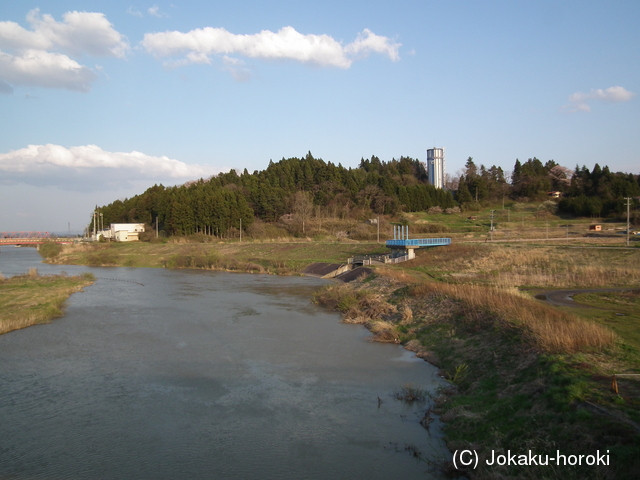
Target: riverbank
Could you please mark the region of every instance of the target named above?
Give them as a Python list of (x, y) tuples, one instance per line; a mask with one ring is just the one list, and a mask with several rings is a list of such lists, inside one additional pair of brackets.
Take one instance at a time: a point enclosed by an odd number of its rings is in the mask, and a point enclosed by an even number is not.
[(181, 242), (155, 243), (101, 243), (66, 245), (55, 255), (46, 259), (46, 263), (59, 264), (71, 264), (93, 266), (115, 266), (157, 268), (195, 268), (252, 273), (285, 274), (298, 274), (303, 267), (315, 262), (343, 263), (353, 255), (372, 253), (384, 253), (388, 250), (382, 244), (346, 242), (324, 243), (302, 241), (298, 242), (195, 243)]
[[(509, 478), (630, 478), (628, 474), (640, 469), (640, 383), (627, 376), (617, 395), (610, 390), (612, 373), (640, 373), (638, 349), (626, 343), (611, 330), (600, 324), (545, 304), (517, 290), (469, 285), (454, 285), (421, 280), (406, 270), (378, 269), (375, 274), (352, 283), (328, 286), (315, 295), (315, 302), (342, 312), (345, 323), (363, 323), (372, 333), (373, 341), (400, 343), (437, 367), (452, 384), (433, 399), (423, 421), (428, 424), (430, 415), (438, 413), (443, 421), (448, 446), (452, 451), (475, 450), (480, 461), (477, 469), (457, 470), (449, 465), (449, 473), (482, 479)], [(555, 456), (557, 451), (565, 455), (592, 455), (608, 451), (611, 459), (606, 465), (559, 466), (487, 465), (493, 455), (536, 454)]]
[(53, 275), (49, 276), (41, 276), (33, 268), (28, 274), (0, 280), (0, 334), (38, 324), (48, 323), (54, 318), (62, 316), (64, 303), (72, 293), (80, 291), (94, 281), (93, 275), (87, 274), (80, 276)]

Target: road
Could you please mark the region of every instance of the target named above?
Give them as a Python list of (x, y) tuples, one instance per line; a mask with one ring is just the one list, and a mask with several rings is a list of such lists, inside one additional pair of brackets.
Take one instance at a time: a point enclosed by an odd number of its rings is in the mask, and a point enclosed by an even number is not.
[(624, 291), (631, 291), (638, 292), (640, 289), (618, 287), (620, 288), (608, 288), (586, 289), (556, 290), (545, 291), (538, 294), (534, 297), (540, 300), (546, 301), (551, 304), (557, 306), (583, 307), (590, 308), (598, 308), (574, 301), (572, 297), (579, 294), (588, 293), (598, 293)]

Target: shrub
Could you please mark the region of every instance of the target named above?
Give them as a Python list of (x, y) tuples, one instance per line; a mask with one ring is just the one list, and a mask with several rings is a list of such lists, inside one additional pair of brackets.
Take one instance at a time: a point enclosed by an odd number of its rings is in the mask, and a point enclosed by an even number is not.
[(38, 251), (41, 256), (46, 259), (53, 259), (57, 257), (61, 253), (63, 249), (62, 245), (52, 242), (44, 242), (40, 247)]
[(405, 385), (393, 392), (393, 396), (395, 399), (400, 400), (407, 403), (422, 402), (426, 400), (428, 393), (426, 389), (420, 388), (413, 384), (405, 384)]
[(117, 262), (117, 255), (113, 252), (107, 249), (101, 250), (88, 255), (87, 258), (87, 264), (90, 266), (94, 266), (115, 265)]

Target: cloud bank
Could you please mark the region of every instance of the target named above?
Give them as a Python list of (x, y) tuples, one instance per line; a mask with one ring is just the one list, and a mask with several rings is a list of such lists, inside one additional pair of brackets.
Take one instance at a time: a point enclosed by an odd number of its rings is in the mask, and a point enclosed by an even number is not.
[(591, 108), (589, 104), (590, 101), (621, 102), (630, 101), (636, 94), (627, 90), (619, 85), (605, 89), (592, 89), (589, 93), (577, 92), (573, 94), (569, 97), (570, 104), (564, 106), (562, 110), (573, 112), (590, 112)]
[(44, 145), (30, 145), (22, 149), (0, 154), (0, 183), (9, 185), (21, 183), (38, 186), (56, 186), (67, 189), (78, 190), (98, 190), (124, 187), (143, 181), (170, 182), (174, 184), (210, 176), (219, 172), (208, 166), (192, 165), (164, 156), (159, 157), (147, 155), (136, 151), (128, 152), (108, 152), (95, 145), (79, 146), (68, 148), (59, 145), (48, 144)]
[(87, 92), (97, 76), (93, 70), (79, 63), (70, 57), (78, 58), (83, 56), (124, 58), (131, 49), (125, 37), (114, 29), (103, 13), (79, 12), (75, 11), (64, 13), (62, 22), (58, 22), (50, 14), (40, 15), (38, 8), (30, 11), (26, 18), (32, 29), (28, 30), (14, 22), (7, 21), (0, 22), (0, 82), (6, 87), (0, 88), (0, 92), (11, 93), (13, 86), (25, 85), (52, 88), (60, 88), (74, 91)]
[(384, 55), (393, 61), (399, 60), (399, 49), (401, 45), (386, 37), (377, 35), (367, 29), (363, 30), (353, 42), (344, 45), (328, 35), (301, 34), (288, 25), (277, 32), (265, 30), (255, 34), (245, 35), (232, 34), (223, 28), (208, 27), (187, 32), (170, 31), (145, 34), (141, 44), (144, 50), (157, 58), (168, 58), (164, 65), (175, 66), (197, 63), (211, 63), (211, 56), (223, 56), (226, 66), (231, 61), (229, 55), (272, 60), (283, 59), (325, 67), (349, 68), (355, 60), (365, 57), (372, 53)]

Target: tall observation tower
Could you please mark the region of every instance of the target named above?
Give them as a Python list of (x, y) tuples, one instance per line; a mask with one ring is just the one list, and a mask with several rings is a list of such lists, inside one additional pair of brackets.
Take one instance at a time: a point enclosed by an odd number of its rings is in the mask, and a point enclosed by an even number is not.
[(427, 150), (427, 167), (429, 183), (437, 188), (444, 188), (445, 172), (445, 159), (444, 148), (433, 148)]

